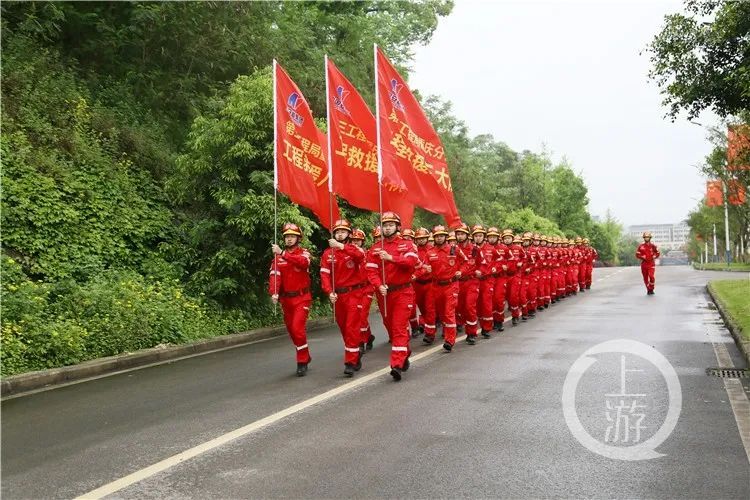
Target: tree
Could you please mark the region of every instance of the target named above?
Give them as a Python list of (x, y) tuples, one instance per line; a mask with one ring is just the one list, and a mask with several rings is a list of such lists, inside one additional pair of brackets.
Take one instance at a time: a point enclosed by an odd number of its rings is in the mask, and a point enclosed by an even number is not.
[(711, 0), (688, 0), (685, 5), (686, 12), (665, 16), (666, 24), (660, 33), (656, 35), (647, 50), (651, 53), (652, 68), (649, 76), (661, 87), (665, 105), (669, 107), (669, 116), (674, 120), (681, 111), (687, 111), (688, 120), (697, 117), (703, 110), (710, 109), (720, 116), (736, 115), (750, 108), (750, 2)]
[(587, 235), (590, 226), (591, 218), (587, 210), (588, 203), (587, 188), (582, 178), (575, 173), (567, 163), (562, 163), (553, 169), (551, 173), (552, 188), (548, 205), (549, 209), (550, 219), (556, 222), (559, 227), (563, 229), (568, 237)]

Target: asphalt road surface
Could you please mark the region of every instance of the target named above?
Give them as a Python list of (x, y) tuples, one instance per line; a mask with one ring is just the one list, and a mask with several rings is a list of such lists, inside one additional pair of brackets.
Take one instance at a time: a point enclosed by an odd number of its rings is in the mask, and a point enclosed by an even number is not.
[[(748, 379), (731, 380), (708, 376), (705, 368), (745, 364), (703, 289), (708, 279), (749, 279), (746, 274), (695, 271), (683, 266), (657, 268), (656, 296), (646, 296), (638, 268), (595, 269), (593, 289), (558, 303), (531, 320), (472, 347), (460, 341), (451, 354), (415, 341), (412, 366), (400, 383), (393, 382), (387, 371), (389, 348), (378, 320), (374, 324), (376, 347), (364, 359), (364, 368), (352, 379), (343, 378), (343, 346), (337, 329), (318, 330), (309, 335), (313, 360), (307, 377), (296, 378), (293, 345), (283, 337), (6, 400), (2, 404), (2, 494), (4, 498), (68, 498), (77, 497), (145, 498), (544, 497), (750, 498)], [(680, 387), (676, 394), (657, 364), (637, 354), (614, 352), (591, 355), (596, 362), (581, 374), (572, 399), (563, 399), (563, 388), (571, 367), (587, 349), (613, 339), (628, 339), (653, 347), (675, 371)], [(632, 451), (648, 444), (675, 411), (679, 416), (673, 429), (655, 448), (656, 458), (636, 460), (613, 459), (606, 450)], [(565, 420), (572, 407), (589, 440), (599, 443), (605, 451), (590, 451)]]

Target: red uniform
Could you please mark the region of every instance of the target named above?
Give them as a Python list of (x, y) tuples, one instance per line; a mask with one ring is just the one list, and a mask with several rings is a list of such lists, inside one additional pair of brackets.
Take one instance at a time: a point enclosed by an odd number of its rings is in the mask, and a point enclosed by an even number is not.
[(345, 347), (344, 363), (354, 365), (359, 362), (360, 351), (359, 347), (362, 336), (360, 329), (362, 320), (363, 294), (366, 284), (362, 279), (361, 269), (365, 258), (364, 250), (348, 242), (342, 250), (329, 248), (325, 250), (321, 259), (321, 285), (324, 293), (329, 294), (335, 292), (338, 298), (334, 306), (335, 318), (342, 334)]
[(537, 252), (539, 260), (538, 265), (537, 305), (537, 308), (543, 308), (549, 301), (549, 284), (548, 280), (549, 274), (548, 275), (549, 257), (549, 249), (545, 246), (537, 246)]
[[(410, 339), (409, 328), (409, 321), (414, 300), (414, 292), (411, 281), (414, 272), (419, 262), (417, 250), (414, 244), (397, 236), (392, 236), (374, 245), (368, 253), (366, 267), (369, 282), (376, 288), (375, 292), (379, 298), (379, 305), (385, 305), (381, 309), (384, 324), (391, 340), (391, 368), (403, 369), (406, 361), (410, 354), (409, 343)], [(374, 251), (383, 249), (392, 257), (393, 261), (383, 261)], [(389, 287), (384, 301), (378, 287), (384, 284)], [(385, 282), (383, 282), (383, 268), (385, 276)]]
[(523, 299), (522, 295), (524, 266), (526, 261), (526, 254), (524, 248), (520, 245), (515, 243), (508, 246), (513, 258), (509, 270), (508, 293), (508, 302), (510, 307), (512, 318), (520, 318), (522, 314)]
[(479, 280), (478, 315), (481, 328), (482, 331), (490, 331), (493, 327), (493, 304), (495, 291), (495, 284), (497, 279), (498, 273), (496, 262), (497, 257), (496, 252), (497, 245), (493, 245), (485, 241), (480, 247), (478, 247), (482, 260), (478, 270), (482, 273)]
[(541, 266), (539, 254), (539, 247), (533, 244), (526, 248), (529, 259), (529, 270), (527, 275), (528, 279), (527, 300), (527, 314), (534, 315), (538, 306), (540, 271)]
[(510, 305), (510, 284), (512, 277), (517, 273), (516, 260), (509, 246), (499, 242), (495, 247), (495, 259), (496, 277), (494, 286), (493, 303), (493, 321), (497, 324), (503, 324), (505, 317), (505, 308), (506, 300)]
[(456, 323), (465, 327), (466, 336), (476, 336), (478, 327), (477, 303), (479, 298), (480, 284), (479, 280), (476, 275), (476, 271), (481, 269), (483, 262), (482, 254), (473, 242), (467, 241), (457, 245), (467, 259), (462, 271), (462, 275), (459, 279), (459, 292), (456, 316)]
[(459, 289), (456, 274), (461, 271), (467, 261), (466, 257), (458, 246), (452, 246), (447, 243), (439, 246), (435, 245), (427, 250), (427, 264), (431, 265), (433, 282), (432, 288), (437, 312), (443, 324), (443, 333), (445, 342), (453, 346), (456, 338), (456, 311)]
[(278, 295), (281, 304), (286, 327), (292, 341), (296, 347), (296, 355), (297, 363), (306, 364), (311, 361), (306, 335), (306, 324), (312, 299), (310, 291), (310, 277), (309, 273), (310, 255), (308, 251), (298, 246), (284, 250), (281, 255), (275, 255), (270, 269), (269, 290), (270, 295)]
[(648, 291), (653, 292), (655, 285), (655, 259), (659, 257), (660, 253), (654, 244), (645, 242), (638, 246), (635, 256), (641, 261), (641, 269), (644, 283)]
[(428, 263), (427, 258), (427, 254), (430, 247), (426, 244), (418, 247), (418, 253), (419, 259), (422, 264), (416, 271), (414, 285), (417, 306), (420, 313), (420, 324), (424, 329), (425, 336), (434, 338), (436, 329), (436, 316), (435, 303), (432, 288), (432, 273), (424, 266)]
[(589, 246), (589, 257), (587, 265), (585, 281), (586, 288), (590, 289), (592, 282), (592, 278), (594, 262), (598, 259), (598, 253), (595, 248)]

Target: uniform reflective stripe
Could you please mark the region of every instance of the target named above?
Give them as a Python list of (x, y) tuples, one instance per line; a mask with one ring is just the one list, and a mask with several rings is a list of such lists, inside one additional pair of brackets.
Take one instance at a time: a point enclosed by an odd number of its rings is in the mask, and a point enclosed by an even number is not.
[(364, 327), (365, 328), (360, 328), (361, 333), (362, 332), (364, 332), (368, 331), (368, 328)]
[(367, 263), (366, 266), (368, 268), (373, 268), (377, 269), (378, 267), (378, 265), (374, 263)]
[(426, 328), (436, 328), (436, 325), (432, 325), (424, 324), (423, 326)]
[(493, 320), (493, 317), (481, 317), (483, 318), (479, 318), (483, 321), (489, 321)]
[(308, 348), (308, 344), (304, 344), (304, 345), (297, 347), (296, 346), (296, 350), (300, 351), (301, 350)]
[(362, 309), (362, 305), (357, 305), (358, 310), (359, 309)]
[(393, 348), (392, 346), (392, 351), (404, 352), (408, 352), (408, 348), (406, 347), (398, 347), (394, 346)]
[(477, 322), (476, 321), (472, 322), (468, 321), (466, 323), (467, 325), (471, 325), (472, 326), (477, 325)]
[(325, 268), (321, 268), (320, 271), (322, 272), (329, 273), (330, 275), (331, 271), (329, 269)]
[(420, 258), (419, 257), (416, 253), (410, 252), (408, 252), (404, 254), (404, 257), (407, 257), (412, 256), (416, 258)]
[(274, 274), (281, 275), (281, 273), (282, 272), (278, 271), (271, 270), (270, 273), (272, 275)]
[(358, 353), (359, 352), (359, 348), (351, 348), (345, 347), (345, 351), (350, 352), (354, 352)]
[(458, 325), (454, 324), (443, 324), (444, 327), (455, 327)]

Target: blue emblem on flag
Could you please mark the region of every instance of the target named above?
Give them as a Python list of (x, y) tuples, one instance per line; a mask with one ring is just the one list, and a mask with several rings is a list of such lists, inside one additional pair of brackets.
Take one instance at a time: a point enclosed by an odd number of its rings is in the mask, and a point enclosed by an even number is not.
[(349, 112), (344, 103), (350, 92), (344, 89), (343, 86), (338, 86), (336, 89), (336, 94), (333, 99), (334, 101), (335, 108), (339, 111), (351, 117), (350, 112)]
[(405, 112), (405, 108), (401, 102), (399, 98), (399, 94), (404, 85), (398, 83), (397, 79), (391, 79), (391, 89), (389, 92), (390, 101), (391, 101), (394, 107), (400, 111)]
[(296, 110), (300, 105), (303, 101), (302, 97), (296, 92), (293, 92), (289, 97), (287, 101), (287, 111), (294, 123), (299, 126), (302, 126), (304, 119)]

